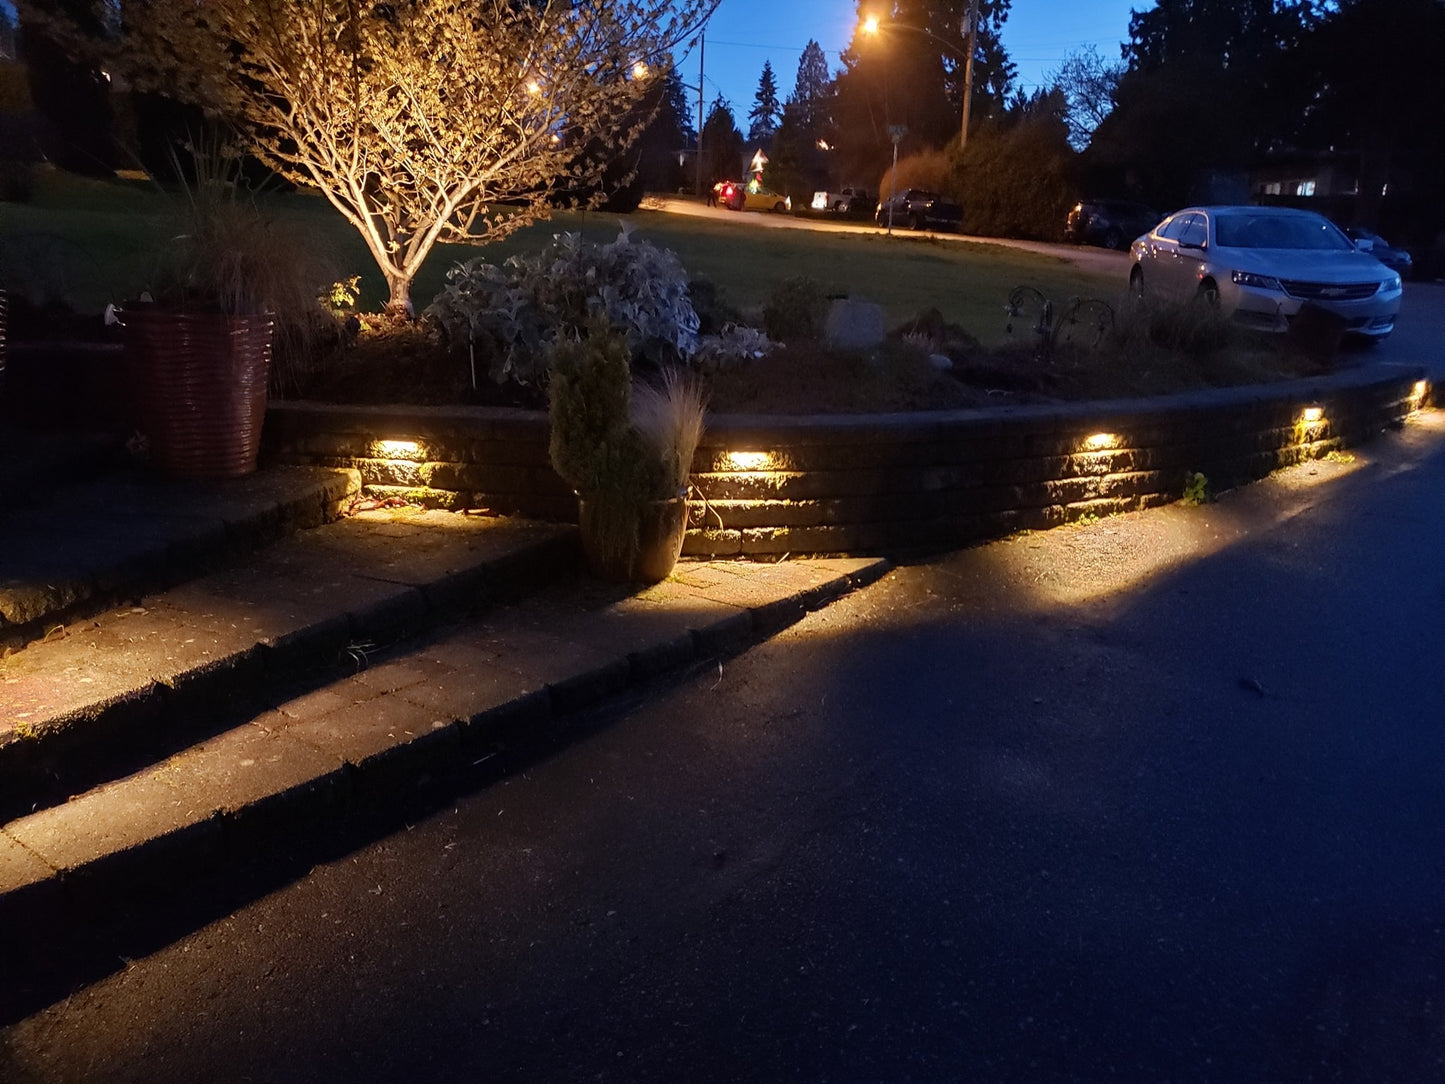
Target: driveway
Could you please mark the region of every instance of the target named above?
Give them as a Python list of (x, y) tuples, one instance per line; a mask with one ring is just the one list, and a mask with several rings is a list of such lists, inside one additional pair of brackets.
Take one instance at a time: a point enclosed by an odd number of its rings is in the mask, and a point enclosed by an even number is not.
[[(709, 207), (688, 198), (650, 195), (643, 204), (644, 208), (668, 213), (731, 222), (742, 228), (797, 229), (821, 232), (878, 234), (884, 231), (870, 222), (842, 221), (763, 212), (736, 212), (720, 207)], [(943, 231), (927, 230), (921, 234), (944, 241), (1002, 246), (1036, 252), (1063, 259), (1091, 272), (1118, 277), (1121, 285), (1127, 283), (1128, 258), (1126, 253), (1090, 247), (974, 236)], [(894, 232), (906, 236), (920, 236), (917, 232), (896, 227)]]

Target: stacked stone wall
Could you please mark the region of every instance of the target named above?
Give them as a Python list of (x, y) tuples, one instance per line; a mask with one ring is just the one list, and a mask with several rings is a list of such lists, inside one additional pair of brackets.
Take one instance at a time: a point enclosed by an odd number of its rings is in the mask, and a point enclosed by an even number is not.
[[(1425, 392), (1421, 371), (1352, 371), (1326, 378), (1139, 400), (880, 415), (712, 416), (694, 462), (695, 507), (684, 553), (713, 556), (880, 552), (947, 546), (1167, 503), (1179, 498), (1196, 472), (1216, 491), (1264, 476), (1274, 470), (1365, 441), (1422, 406)], [(476, 508), (553, 520), (575, 520), (575, 499), (549, 466), (545, 414), (498, 408), (411, 408), (276, 404), (267, 416), (266, 443), (269, 460), (356, 468), (370, 492), (453, 509)]]

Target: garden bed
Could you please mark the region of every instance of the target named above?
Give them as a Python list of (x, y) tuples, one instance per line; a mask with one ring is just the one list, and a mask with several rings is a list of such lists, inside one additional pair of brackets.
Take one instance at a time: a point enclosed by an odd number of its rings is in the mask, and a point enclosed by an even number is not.
[[(1055, 403), (1161, 395), (1211, 388), (1261, 384), (1322, 375), (1351, 364), (1362, 347), (1319, 353), (1300, 348), (1287, 339), (1252, 336), (1207, 315), (1152, 312), (1121, 317), (1113, 335), (1096, 344), (1062, 343), (1046, 350), (1032, 329), (1000, 346), (985, 346), (963, 329), (930, 312), (894, 329), (882, 345), (867, 351), (836, 350), (809, 336), (775, 344), (764, 356), (740, 359), (701, 370), (714, 412), (775, 414), (860, 413)], [(537, 384), (495, 383), (487, 377), (488, 356), (451, 350), (419, 324), (385, 325), (310, 367), (288, 399), (355, 404), (484, 405), (545, 408), (545, 391)]]

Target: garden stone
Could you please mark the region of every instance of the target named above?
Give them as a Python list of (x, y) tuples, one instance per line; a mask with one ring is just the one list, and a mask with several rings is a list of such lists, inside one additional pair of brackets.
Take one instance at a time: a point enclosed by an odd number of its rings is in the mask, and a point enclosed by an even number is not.
[(828, 345), (835, 348), (855, 350), (872, 349), (883, 341), (885, 332), (884, 313), (882, 307), (877, 304), (847, 299), (832, 300), (825, 322), (825, 338)]

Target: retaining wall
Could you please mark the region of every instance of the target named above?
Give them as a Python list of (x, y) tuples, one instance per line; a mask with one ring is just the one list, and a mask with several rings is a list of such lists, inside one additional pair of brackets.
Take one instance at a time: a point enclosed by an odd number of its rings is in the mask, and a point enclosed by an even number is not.
[[(946, 546), (1176, 501), (1194, 472), (1205, 475), (1211, 492), (1263, 476), (1276, 469), (1366, 440), (1420, 408), (1428, 394), (1422, 371), (1380, 366), (1318, 379), (1135, 400), (880, 415), (712, 416), (693, 465), (693, 483), (707, 505), (695, 506), (684, 553), (713, 556), (891, 551)], [(536, 412), (495, 408), (363, 407), (278, 402), (269, 410), (264, 440), (269, 461), (357, 467), (371, 492), (453, 509), (476, 508), (575, 522), (575, 499), (548, 464), (546, 415)]]

